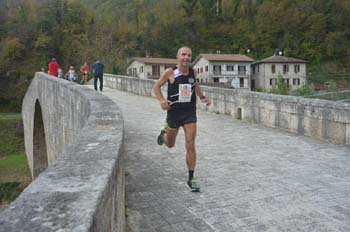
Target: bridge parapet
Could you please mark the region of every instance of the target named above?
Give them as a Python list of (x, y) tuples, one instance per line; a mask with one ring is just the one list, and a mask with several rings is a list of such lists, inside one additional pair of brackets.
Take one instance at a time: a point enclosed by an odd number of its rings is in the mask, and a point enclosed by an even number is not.
[[(327, 140), (341, 144), (350, 144), (350, 103), (338, 102), (316, 99), (308, 99), (300, 97), (269, 94), (232, 89), (227, 89), (204, 86), (202, 86), (203, 93), (212, 100), (213, 104), (209, 107), (198, 104), (200, 109), (218, 113), (230, 115), (237, 119), (241, 119), (271, 127), (284, 129), (290, 132), (322, 140)], [(155, 82), (154, 80), (141, 79), (133, 77), (105, 74), (106, 85), (110, 87), (146, 96), (154, 96), (152, 88)], [(166, 96), (166, 88), (163, 89), (164, 96)]]
[(24, 123), (26, 152), (34, 181), (21, 194), (10, 206), (0, 214), (0, 231), (120, 231), (124, 231), (125, 223), (125, 191), (123, 159), (123, 121), (121, 112), (117, 106), (108, 98), (82, 86), (41, 73), (36, 73), (23, 101), (22, 114)]

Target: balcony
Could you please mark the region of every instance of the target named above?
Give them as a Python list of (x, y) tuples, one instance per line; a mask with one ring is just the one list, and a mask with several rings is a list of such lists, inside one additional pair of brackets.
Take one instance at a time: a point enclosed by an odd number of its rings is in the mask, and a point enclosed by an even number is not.
[(238, 70), (238, 75), (249, 75), (248, 71), (246, 70)]
[(247, 76), (251, 74), (246, 70), (242, 70), (226, 71), (219, 70), (215, 70), (213, 71), (208, 74), (212, 76), (215, 75), (232, 76)]

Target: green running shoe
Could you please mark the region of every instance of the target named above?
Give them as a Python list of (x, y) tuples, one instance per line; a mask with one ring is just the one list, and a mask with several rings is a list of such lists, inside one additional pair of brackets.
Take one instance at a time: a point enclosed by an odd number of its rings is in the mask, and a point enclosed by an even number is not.
[(197, 181), (198, 180), (193, 179), (192, 180), (188, 180), (188, 185), (190, 188), (192, 192), (198, 192), (200, 191), (200, 187)]
[(159, 144), (160, 146), (164, 144), (164, 134), (166, 133), (167, 125), (163, 125), (165, 126), (161, 127), (160, 133), (157, 139), (158, 146)]

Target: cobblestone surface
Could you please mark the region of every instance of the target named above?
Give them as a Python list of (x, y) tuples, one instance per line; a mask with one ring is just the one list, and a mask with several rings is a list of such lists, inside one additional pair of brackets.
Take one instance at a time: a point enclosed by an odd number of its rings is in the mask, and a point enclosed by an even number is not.
[(198, 111), (197, 152), (197, 166), (195, 175), (201, 184), (201, 193), (191, 193), (186, 185), (188, 174), (185, 162), (184, 136), (181, 129), (175, 147), (171, 149), (157, 145), (156, 138), (165, 119), (165, 113), (161, 109), (156, 99), (139, 96), (107, 88), (102, 93), (114, 100), (123, 111), (125, 123), (125, 130), (127, 209), (127, 231), (133, 232), (178, 231), (240, 231), (277, 231), (281, 232), (294, 231), (316, 232), (331, 231), (350, 232), (350, 147), (311, 139), (282, 131), (240, 121), (224, 115)]

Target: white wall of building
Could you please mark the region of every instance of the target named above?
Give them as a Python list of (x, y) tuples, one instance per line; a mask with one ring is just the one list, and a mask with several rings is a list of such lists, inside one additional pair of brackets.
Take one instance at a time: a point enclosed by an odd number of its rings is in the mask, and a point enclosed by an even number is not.
[[(213, 83), (215, 78), (220, 83), (230, 83), (235, 88), (249, 88), (250, 70), (250, 63), (242, 62), (211, 62), (206, 59), (202, 57), (196, 62), (194, 67), (198, 72), (198, 78), (201, 83)], [(239, 66), (245, 66), (245, 72), (240, 74), (239, 70)], [(214, 72), (214, 66), (218, 66), (221, 68), (221, 72)], [(243, 78), (243, 86), (241, 86), (240, 82), (240, 78)], [(233, 67), (233, 70), (229, 70), (229, 66)]]
[(142, 79), (146, 79), (145, 72), (145, 64), (142, 62), (134, 60), (128, 67), (127, 70), (127, 74), (131, 76), (138, 77)]
[[(279, 75), (282, 75), (283, 79), (289, 80), (289, 89), (294, 90), (306, 83), (306, 63), (260, 63), (255, 65), (255, 73), (251, 76), (255, 82), (255, 89), (270, 89), (274, 86), (270, 84), (270, 79), (274, 79), (272, 82), (276, 83)], [(288, 65), (290, 71), (284, 72), (284, 65)], [(300, 69), (299, 72), (295, 72), (295, 65), (299, 65)], [(272, 65), (275, 65), (275, 73), (272, 72)], [(259, 68), (257, 67), (259, 64)]]
[(154, 65), (158, 65), (159, 67), (159, 75), (156, 76), (158, 77), (165, 71), (166, 67), (170, 66), (172, 65), (156, 64), (146, 64), (142, 62), (134, 60), (128, 67), (127, 70), (127, 75), (137, 77), (141, 79), (146, 79), (150, 77), (154, 77), (155, 76), (152, 72), (152, 66)]

